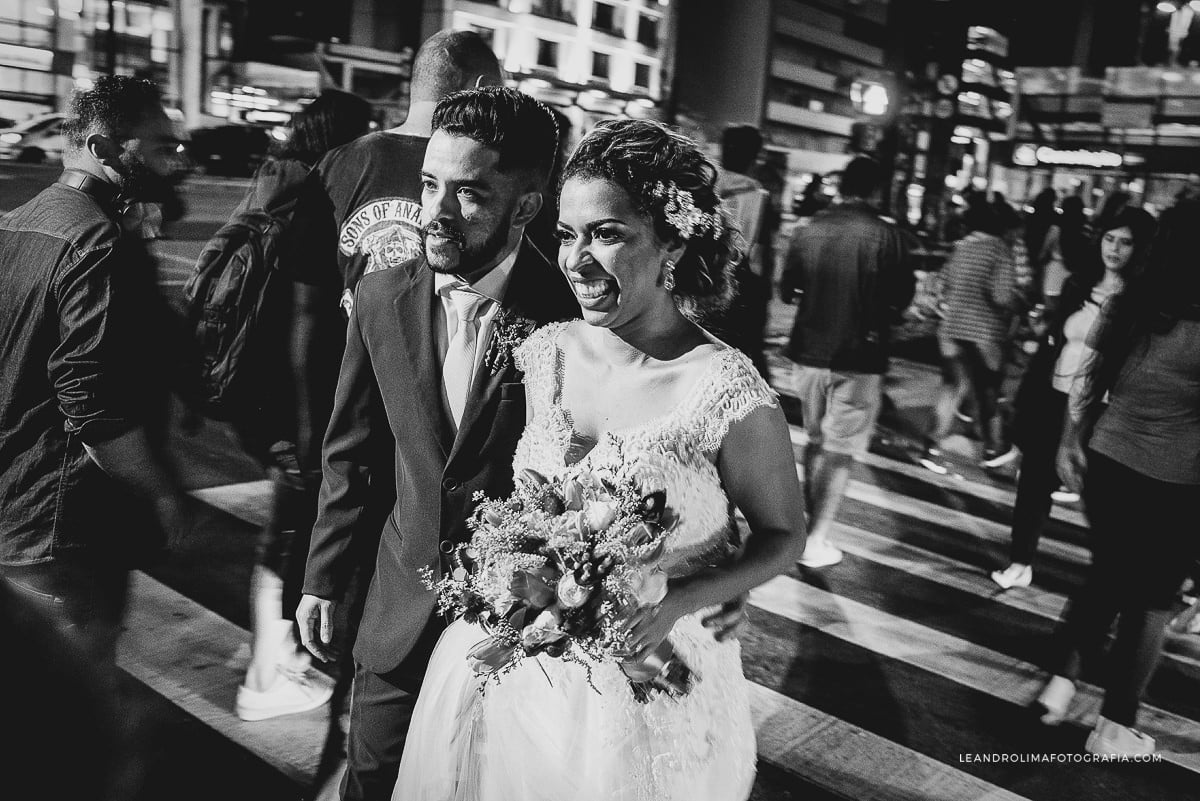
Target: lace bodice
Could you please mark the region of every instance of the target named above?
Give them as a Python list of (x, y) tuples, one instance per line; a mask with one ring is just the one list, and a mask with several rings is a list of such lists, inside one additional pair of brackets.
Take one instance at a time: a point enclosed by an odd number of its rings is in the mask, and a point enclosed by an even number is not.
[[(716, 468), (716, 458), (729, 427), (761, 406), (777, 407), (777, 397), (742, 353), (727, 347), (713, 353), (699, 380), (675, 408), (632, 427), (606, 432), (580, 462), (598, 468), (636, 465), (636, 470), (667, 490), (667, 502), (680, 520), (668, 539), (662, 567), (671, 577), (684, 575), (728, 557), (735, 546), (732, 510)], [(525, 373), (526, 390), (532, 404), (532, 416), (515, 452), (514, 471), (530, 468), (554, 479), (568, 469), (575, 435), (569, 411), (562, 404), (563, 356), (559, 340), (570, 325), (586, 325), (581, 321), (554, 324), (536, 331), (515, 353), (517, 364)]]

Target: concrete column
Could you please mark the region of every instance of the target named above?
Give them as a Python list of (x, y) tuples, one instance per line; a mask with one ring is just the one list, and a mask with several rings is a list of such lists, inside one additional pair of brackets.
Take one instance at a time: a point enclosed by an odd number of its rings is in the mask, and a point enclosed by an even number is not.
[(203, 0), (178, 0), (179, 40), (180, 101), (186, 124), (189, 128), (200, 124), (203, 111), (203, 95), (207, 78), (203, 73), (203, 51), (206, 39), (203, 27)]

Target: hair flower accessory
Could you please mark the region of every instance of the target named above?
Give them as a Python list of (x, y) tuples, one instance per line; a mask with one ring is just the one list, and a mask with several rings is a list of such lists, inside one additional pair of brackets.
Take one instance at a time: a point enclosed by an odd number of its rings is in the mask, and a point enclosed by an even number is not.
[(688, 190), (679, 188), (675, 182), (656, 181), (651, 193), (654, 198), (665, 199), (664, 214), (668, 223), (679, 232), (682, 239), (688, 240), (694, 237), (697, 232), (710, 231), (715, 238), (720, 236), (724, 228), (719, 208), (711, 212), (705, 212), (696, 206), (692, 193)]

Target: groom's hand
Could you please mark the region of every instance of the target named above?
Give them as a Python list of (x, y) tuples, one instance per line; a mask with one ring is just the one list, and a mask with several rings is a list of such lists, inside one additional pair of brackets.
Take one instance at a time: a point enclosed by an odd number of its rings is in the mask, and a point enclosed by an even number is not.
[(713, 633), (714, 638), (718, 641), (722, 641), (735, 637), (739, 632), (746, 620), (746, 613), (745, 608), (748, 596), (744, 594), (723, 604), (710, 614), (702, 618), (703, 625)]
[(326, 662), (334, 661), (336, 656), (332, 647), (334, 634), (333, 616), (336, 605), (334, 601), (307, 594), (302, 596), (296, 612), (296, 618), (299, 625), (301, 640), (304, 646), (317, 658)]

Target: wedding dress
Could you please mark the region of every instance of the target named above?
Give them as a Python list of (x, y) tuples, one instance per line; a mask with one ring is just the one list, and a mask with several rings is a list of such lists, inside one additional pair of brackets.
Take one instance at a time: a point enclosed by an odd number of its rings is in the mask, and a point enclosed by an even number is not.
[[(648, 703), (637, 702), (617, 664), (592, 663), (590, 681), (584, 666), (544, 656), (524, 660), (515, 670), (487, 683), (472, 673), (465, 654), (486, 635), (479, 627), (458, 620), (444, 632), (431, 659), (411, 724), (392, 801), (743, 801), (751, 791), (755, 772), (756, 748), (738, 642), (718, 643), (700, 623), (702, 613), (681, 618), (669, 636), (676, 653), (699, 678), (693, 689), (679, 699), (655, 692)], [(562, 353), (557, 342), (568, 325), (585, 325), (580, 321), (548, 326), (532, 334), (516, 354), (534, 410), (514, 457), (515, 470), (531, 468), (553, 479), (579, 459), (592, 468), (636, 461), (639, 469), (655, 471), (680, 522), (668, 539), (664, 565), (669, 576), (682, 576), (731, 556), (737, 531), (714, 461), (729, 426), (759, 407), (776, 405), (775, 396), (743, 354), (728, 347), (715, 351), (696, 385), (673, 411), (637, 426), (605, 434), (586, 455), (579, 454), (569, 412), (561, 404)]]

